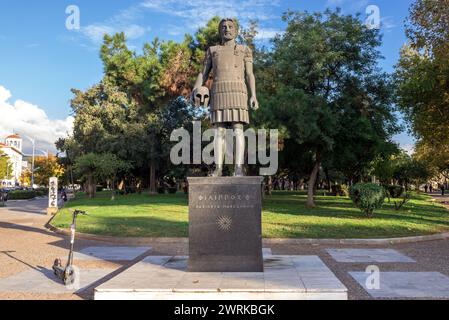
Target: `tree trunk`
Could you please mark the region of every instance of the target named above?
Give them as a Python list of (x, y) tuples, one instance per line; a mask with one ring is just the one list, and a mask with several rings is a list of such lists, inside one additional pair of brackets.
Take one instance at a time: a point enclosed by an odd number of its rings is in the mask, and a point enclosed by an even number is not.
[(149, 191), (151, 195), (157, 194), (156, 185), (156, 171), (155, 164), (154, 160), (151, 160), (150, 167), (150, 174), (149, 187)]
[(86, 192), (88, 197), (91, 198), (95, 198), (96, 188), (96, 183), (94, 178), (92, 175), (88, 175), (86, 183)]
[(329, 175), (329, 171), (327, 168), (323, 171), (325, 172), (326, 180), (327, 188), (329, 193), (332, 192), (331, 182), (330, 179)]
[(113, 178), (111, 184), (110, 189), (111, 187), (112, 192), (111, 197), (111, 201), (115, 201), (115, 178)]
[(317, 150), (315, 160), (315, 164), (309, 179), (308, 188), (308, 190), (307, 207), (312, 208), (316, 207), (314, 198), (315, 192), (315, 187), (317, 180), (319, 172), (320, 164), (320, 154)]
[(273, 184), (272, 180), (272, 176), (269, 176), (267, 180), (266, 192), (266, 196), (267, 195), (271, 196), (272, 194), (272, 186), (273, 188), (272, 182)]

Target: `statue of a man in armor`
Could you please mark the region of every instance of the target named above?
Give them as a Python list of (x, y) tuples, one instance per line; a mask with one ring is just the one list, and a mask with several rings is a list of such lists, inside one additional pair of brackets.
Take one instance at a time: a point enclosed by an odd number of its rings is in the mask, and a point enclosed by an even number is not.
[[(244, 176), (243, 170), (245, 150), (244, 124), (249, 124), (248, 104), (254, 111), (259, 108), (256, 91), (255, 77), (253, 71), (253, 56), (250, 48), (236, 43), (236, 39), (238, 35), (238, 26), (235, 20), (227, 18), (220, 21), (219, 30), (221, 41), (219, 45), (210, 47), (207, 51), (203, 74), (199, 75), (193, 92), (192, 98), (197, 106), (202, 105), (206, 107), (210, 96), (210, 119), (216, 130), (214, 142), (214, 150), (216, 168), (212, 176), (222, 176), (226, 147), (225, 138), (227, 128), (232, 128), (236, 137), (235, 164), (235, 176)], [(210, 95), (206, 84), (212, 71), (213, 79)]]

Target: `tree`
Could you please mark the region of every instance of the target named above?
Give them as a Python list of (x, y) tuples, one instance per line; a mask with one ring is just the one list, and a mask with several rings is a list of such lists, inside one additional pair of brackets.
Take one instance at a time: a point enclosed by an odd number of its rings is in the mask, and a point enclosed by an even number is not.
[(416, 145), (415, 152), (415, 158), (422, 162), (426, 164), (427, 169), (431, 172), (432, 177), (436, 177), (439, 174), (443, 176), (447, 180), (449, 180), (449, 156), (448, 158), (449, 151), (449, 145), (439, 146), (428, 144), (423, 141), (419, 141)]
[(0, 177), (3, 179), (7, 179), (7, 180), (12, 178), (13, 169), (12, 164), (9, 159), (9, 158), (5, 153), (0, 150)]
[(96, 193), (96, 186), (100, 171), (97, 166), (100, 162), (99, 156), (93, 153), (89, 153), (81, 156), (76, 159), (74, 168), (77, 173), (81, 176), (85, 183), (85, 192), (89, 198), (94, 198)]
[(409, 123), (411, 131), (417, 139), (417, 154), (420, 159), (425, 159), (425, 163), (433, 170), (448, 177), (449, 168), (447, 152), (449, 148), (449, 137), (447, 133), (449, 129), (449, 24), (449, 4), (447, 0), (416, 0), (410, 9), (410, 14), (406, 27), (407, 34), (410, 43), (401, 50), (401, 57), (396, 69), (395, 77), (398, 84), (397, 103)]
[(112, 200), (114, 200), (116, 177), (121, 172), (126, 172), (131, 169), (131, 164), (120, 159), (115, 155), (108, 153), (101, 154), (90, 153), (80, 156), (76, 159), (74, 168), (77, 173), (81, 176), (85, 183), (85, 191), (89, 198), (94, 198), (96, 193), (96, 186), (99, 181), (103, 181), (110, 180), (112, 188)]
[(111, 200), (115, 200), (116, 180), (117, 176), (120, 172), (124, 173), (128, 172), (132, 167), (131, 164), (120, 159), (116, 156), (108, 153), (98, 156), (98, 161), (96, 165), (96, 176), (99, 178), (109, 180), (110, 182), (112, 194), (111, 196)]
[[(172, 130), (184, 126), (193, 119), (194, 112), (184, 98), (189, 96), (194, 79), (200, 71), (206, 47), (216, 44), (219, 40), (218, 28), (219, 18), (214, 16), (204, 28), (200, 28), (194, 37), (186, 35), (184, 40), (179, 43), (172, 41), (160, 41), (156, 38), (150, 43), (146, 43), (141, 54), (129, 49), (124, 34), (106, 35), (100, 54), (104, 67), (104, 76), (101, 82), (85, 91), (73, 90), (74, 95), (71, 104), (75, 117), (73, 137), (57, 144), (61, 151), (70, 151), (72, 159), (91, 153), (114, 153), (124, 162), (132, 158), (133, 174), (140, 176), (149, 173), (148, 185), (151, 193), (156, 192), (156, 180), (172, 169), (167, 162), (169, 158), (167, 148), (170, 144), (168, 140)], [(253, 33), (248, 32), (247, 38), (249, 42)], [(73, 160), (67, 162), (67, 167), (73, 164)]]
[(31, 171), (27, 169), (23, 171), (20, 178), (19, 177), (21, 185), (27, 186), (31, 186), (31, 182), (32, 178)]
[(428, 167), (425, 163), (421, 161), (411, 157), (406, 157), (400, 162), (399, 162), (394, 172), (394, 178), (399, 184), (404, 186), (407, 191), (412, 183), (413, 184), (418, 187), (422, 184), (426, 182), (431, 176), (431, 172)]
[[(259, 120), (268, 126), (280, 129), (285, 139), (290, 139), (312, 154), (313, 163), (308, 182), (308, 207), (315, 207), (314, 192), (321, 166), (325, 160), (337, 167), (342, 163), (340, 169), (347, 168), (346, 172), (352, 172), (354, 168), (349, 168), (348, 163), (356, 163), (357, 174), (362, 174), (362, 169), (372, 161), (382, 147), (397, 130), (391, 104), (392, 100), (391, 81), (387, 75), (379, 71), (377, 64), (381, 57), (377, 48), (381, 43), (380, 36), (377, 30), (370, 30), (363, 25), (358, 17), (341, 15), (339, 10), (315, 14), (292, 12), (287, 13), (282, 19), (288, 23), (286, 32), (273, 40), (273, 51), (261, 55), (256, 70), (263, 69), (258, 75), (261, 106)], [(355, 154), (356, 159), (350, 157)]]
[(449, 45), (448, 41), (449, 37), (449, 4), (447, 0), (417, 0), (410, 6), (410, 15), (407, 20), (406, 33), (413, 47), (417, 49), (428, 49), (435, 55), (446, 55), (449, 49)]
[(64, 173), (64, 168), (60, 164), (57, 157), (53, 155), (49, 154), (48, 157), (42, 156), (35, 157), (35, 167), (34, 180), (37, 185), (45, 186), (49, 186), (49, 178), (54, 177), (60, 178)]

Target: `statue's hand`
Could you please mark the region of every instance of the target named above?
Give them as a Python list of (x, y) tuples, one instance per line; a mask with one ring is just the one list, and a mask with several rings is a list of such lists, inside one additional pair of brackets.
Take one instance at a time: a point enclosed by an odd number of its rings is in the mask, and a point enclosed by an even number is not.
[(195, 98), (198, 88), (195, 87), (195, 89), (194, 87), (190, 95), (190, 103), (195, 106), (196, 106), (195, 103)]
[(259, 108), (259, 104), (257, 98), (253, 96), (254, 97), (251, 97), (250, 101), (250, 105), (251, 109), (254, 109), (252, 110), (257, 111)]

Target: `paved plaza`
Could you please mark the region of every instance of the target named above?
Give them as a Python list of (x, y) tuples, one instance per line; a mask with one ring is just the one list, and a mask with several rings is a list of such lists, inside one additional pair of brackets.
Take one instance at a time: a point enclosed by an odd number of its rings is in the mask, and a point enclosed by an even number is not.
[(395, 250), (391, 249), (328, 249), (327, 251), (337, 262), (346, 263), (414, 263), (414, 260), (402, 254)]
[[(187, 292), (193, 289), (237, 289), (241, 287), (261, 292), (288, 291), (305, 294), (309, 292), (309, 298), (320, 298), (311, 292), (330, 288), (329, 284), (338, 289), (347, 288), (348, 299), (449, 299), (449, 240), (444, 240), (382, 246), (295, 244), (272, 243), (263, 249), (266, 275), (230, 274), (203, 274), (200, 280), (197, 275), (184, 272), (188, 253), (188, 244), (183, 238), (178, 241), (164, 242), (154, 240), (140, 241), (138, 245), (131, 243), (114, 243), (77, 239), (75, 247), (75, 263), (81, 274), (79, 288), (67, 288), (55, 278), (51, 269), (55, 258), (62, 258), (64, 263), (68, 255), (69, 237), (55, 234), (45, 228), (48, 218), (45, 214), (46, 199), (39, 200), (10, 202), (7, 208), (0, 208), (0, 294), (0, 299), (94, 299), (95, 288), (105, 288), (129, 274), (129, 270), (146, 270), (149, 279), (153, 279), (153, 283), (168, 286), (171, 293), (177, 290)], [(370, 275), (367, 269), (370, 265), (379, 268), (379, 289), (367, 288), (367, 280)], [(157, 279), (161, 274), (154, 271), (161, 266), (176, 276)], [(128, 280), (126, 287), (141, 286), (148, 287), (137, 278)], [(148, 268), (156, 269), (149, 273)]]
[(99, 261), (103, 260), (110, 261), (131, 261), (135, 259), (141, 255), (151, 250), (151, 247), (101, 247), (90, 247), (82, 249), (74, 254), (74, 260), (94, 260)]

